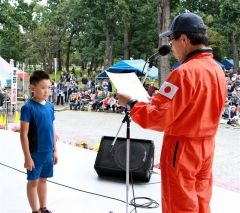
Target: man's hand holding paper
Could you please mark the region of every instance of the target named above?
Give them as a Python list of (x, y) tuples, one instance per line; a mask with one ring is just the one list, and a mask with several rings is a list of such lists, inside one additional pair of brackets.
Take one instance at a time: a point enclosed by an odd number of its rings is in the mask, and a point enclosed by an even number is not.
[(133, 99), (137, 99), (136, 100), (148, 103), (149, 101), (149, 96), (147, 92), (136, 75), (135, 73), (114, 73), (106, 72), (112, 82), (116, 88), (118, 92), (118, 94), (119, 104), (125, 107), (129, 100)]

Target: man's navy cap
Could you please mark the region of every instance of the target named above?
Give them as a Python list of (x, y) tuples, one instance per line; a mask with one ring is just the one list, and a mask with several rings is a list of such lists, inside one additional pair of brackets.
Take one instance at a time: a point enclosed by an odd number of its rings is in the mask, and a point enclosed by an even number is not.
[(160, 37), (167, 37), (176, 32), (186, 32), (199, 33), (203, 33), (203, 35), (206, 31), (206, 28), (204, 24), (203, 19), (199, 16), (193, 13), (185, 13), (178, 15), (173, 21), (169, 30), (159, 34)]

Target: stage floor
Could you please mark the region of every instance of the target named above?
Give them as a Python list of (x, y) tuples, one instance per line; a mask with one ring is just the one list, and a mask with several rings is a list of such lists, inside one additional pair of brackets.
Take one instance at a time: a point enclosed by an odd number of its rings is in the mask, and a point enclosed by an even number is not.
[[(125, 181), (117, 180), (113, 178), (99, 178), (94, 169), (94, 164), (97, 152), (61, 143), (58, 142), (59, 164), (55, 166), (55, 171), (54, 178), (48, 179), (53, 182), (48, 182), (48, 207), (55, 213), (74, 213), (78, 212), (87, 213), (122, 213), (126, 212), (126, 190)], [(15, 133), (11, 131), (0, 130), (0, 213), (22, 213), (31, 212), (28, 203), (26, 195), (26, 178), (25, 171), (23, 167), (23, 156), (19, 137), (19, 133)], [(240, 194), (233, 192), (214, 186), (211, 205), (213, 213), (240, 213)], [(148, 197), (160, 203), (160, 179), (159, 170), (155, 170), (157, 172), (153, 174), (149, 183), (140, 183), (134, 184), (134, 189), (135, 197)], [(147, 212), (161, 213), (161, 206), (153, 209), (144, 209), (138, 208), (136, 212), (141, 213)], [(129, 202), (132, 198), (132, 190), (130, 185), (129, 192)], [(133, 210), (133, 206), (129, 206), (129, 211)]]

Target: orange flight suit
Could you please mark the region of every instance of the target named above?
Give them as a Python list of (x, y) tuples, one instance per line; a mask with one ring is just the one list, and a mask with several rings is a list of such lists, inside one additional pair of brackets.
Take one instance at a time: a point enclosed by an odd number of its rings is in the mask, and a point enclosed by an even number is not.
[(211, 49), (197, 51), (185, 60), (181, 65), (171, 72), (168, 78), (161, 87), (158, 94), (152, 99), (151, 104), (140, 102), (136, 103), (131, 111), (131, 116), (134, 121), (144, 128), (165, 132), (161, 155), (160, 165), (162, 182), (162, 213), (210, 213), (210, 209), (209, 205), (212, 189), (212, 166), (214, 151), (214, 139), (225, 102), (226, 94), (225, 76), (223, 71), (213, 58)]

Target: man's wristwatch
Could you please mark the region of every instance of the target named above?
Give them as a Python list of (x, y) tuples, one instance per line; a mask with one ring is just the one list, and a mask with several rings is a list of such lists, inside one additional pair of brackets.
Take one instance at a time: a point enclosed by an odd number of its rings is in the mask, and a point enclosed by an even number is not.
[(127, 109), (130, 110), (131, 110), (138, 101), (136, 99), (132, 99), (128, 101), (127, 105)]

